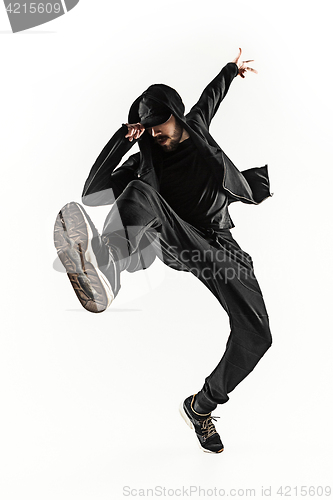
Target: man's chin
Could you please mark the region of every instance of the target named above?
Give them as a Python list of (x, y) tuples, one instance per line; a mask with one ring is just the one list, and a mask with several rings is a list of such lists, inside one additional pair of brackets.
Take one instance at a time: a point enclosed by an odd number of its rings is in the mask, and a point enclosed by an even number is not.
[(179, 144), (179, 142), (172, 141), (169, 143), (164, 144), (166, 145), (160, 145), (161, 149), (166, 152), (171, 152), (176, 150)]

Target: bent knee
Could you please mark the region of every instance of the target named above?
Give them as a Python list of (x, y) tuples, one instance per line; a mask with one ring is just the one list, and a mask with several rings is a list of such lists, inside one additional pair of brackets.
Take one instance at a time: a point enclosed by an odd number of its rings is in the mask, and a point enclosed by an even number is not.
[(155, 189), (150, 185), (138, 179), (134, 179), (136, 180), (133, 180), (127, 185), (126, 190), (129, 189), (133, 189), (146, 193), (155, 192)]
[(272, 336), (269, 328), (268, 327), (265, 331), (265, 353), (272, 345)]
[(272, 343), (272, 337), (268, 321), (268, 317), (265, 317), (266, 321), (262, 322), (260, 327), (258, 330), (258, 334), (260, 335), (262, 348), (263, 352), (265, 352), (271, 347)]
[(140, 180), (132, 180), (128, 185), (124, 191), (119, 199), (133, 200), (134, 202), (138, 202), (145, 206), (148, 202), (149, 206), (151, 206), (157, 202), (158, 195), (156, 190), (151, 186)]

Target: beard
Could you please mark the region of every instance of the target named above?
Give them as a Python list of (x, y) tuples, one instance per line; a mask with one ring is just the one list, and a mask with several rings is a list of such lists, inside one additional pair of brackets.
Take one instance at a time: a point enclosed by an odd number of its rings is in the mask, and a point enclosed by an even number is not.
[[(170, 136), (160, 136), (154, 139), (155, 143), (159, 145), (163, 151), (167, 152), (171, 152), (177, 149), (177, 148), (179, 144), (183, 133), (183, 129), (181, 125), (177, 122), (176, 123), (173, 134)], [(166, 144), (160, 144), (160, 142), (162, 142), (167, 139), (168, 139), (168, 143)]]

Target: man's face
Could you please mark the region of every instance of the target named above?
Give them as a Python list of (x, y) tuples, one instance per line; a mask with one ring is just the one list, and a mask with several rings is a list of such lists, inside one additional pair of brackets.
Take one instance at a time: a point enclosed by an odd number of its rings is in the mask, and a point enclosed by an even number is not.
[(156, 127), (147, 128), (147, 132), (154, 138), (154, 142), (160, 146), (163, 150), (167, 152), (174, 151), (178, 146), (182, 138), (183, 128), (172, 114), (168, 121), (160, 125), (154, 126)]

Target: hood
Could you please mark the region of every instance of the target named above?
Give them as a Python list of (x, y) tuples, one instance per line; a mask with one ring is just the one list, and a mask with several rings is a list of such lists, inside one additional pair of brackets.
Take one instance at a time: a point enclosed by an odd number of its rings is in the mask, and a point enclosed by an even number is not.
[[(220, 149), (208, 132), (208, 131), (194, 129), (192, 124), (188, 123), (185, 114), (185, 106), (180, 96), (176, 90), (171, 87), (164, 84), (153, 84), (134, 101), (129, 111), (128, 119), (128, 123), (138, 123), (140, 119), (138, 111), (140, 102), (143, 97), (148, 97), (159, 104), (168, 108), (178, 121), (189, 134), (204, 159), (209, 158), (208, 162)], [(148, 134), (144, 134), (138, 141), (139, 146), (145, 166), (143, 168), (144, 171), (155, 161), (159, 161), (160, 147), (154, 143), (153, 138)]]
[[(135, 100), (130, 108), (128, 116), (128, 123), (140, 123), (139, 111), (139, 104), (143, 97), (147, 97), (161, 105), (168, 108), (170, 111), (189, 133), (193, 138), (194, 131), (188, 126), (184, 115), (185, 107), (181, 98), (176, 90), (164, 84), (153, 84)], [(154, 167), (161, 161), (161, 149), (154, 141), (153, 137), (149, 134), (145, 133), (138, 141), (141, 157), (138, 174), (140, 178), (158, 189), (159, 184)]]
[(139, 103), (143, 97), (148, 97), (154, 101), (167, 107), (173, 115), (181, 121), (184, 122), (186, 121), (184, 115), (185, 107), (180, 96), (176, 90), (164, 84), (153, 84), (135, 100), (132, 105), (129, 112), (128, 119), (128, 123), (138, 123), (140, 119), (138, 113)]

